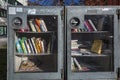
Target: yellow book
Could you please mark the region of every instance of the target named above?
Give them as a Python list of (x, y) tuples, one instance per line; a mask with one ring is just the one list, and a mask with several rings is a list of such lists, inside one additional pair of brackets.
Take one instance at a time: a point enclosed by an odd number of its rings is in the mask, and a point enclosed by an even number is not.
[(38, 54), (40, 53), (39, 43), (39, 39), (37, 37), (35, 40), (35, 43)]
[(102, 43), (103, 45), (102, 40), (94, 40), (91, 50), (91, 51), (96, 53), (101, 54), (102, 50)]

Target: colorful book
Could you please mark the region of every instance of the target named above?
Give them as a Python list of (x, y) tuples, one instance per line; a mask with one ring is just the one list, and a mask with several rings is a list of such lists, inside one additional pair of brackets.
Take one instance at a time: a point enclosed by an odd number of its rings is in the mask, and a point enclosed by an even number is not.
[(23, 53), (22, 48), (20, 43), (20, 39), (19, 38), (16, 42), (16, 46), (18, 54), (19, 53)]
[(93, 29), (91, 25), (89, 23), (87, 19), (84, 23), (84, 24), (88, 31), (93, 31)]
[(24, 38), (23, 37), (20, 41), (22, 48), (24, 54), (27, 54), (27, 50), (24, 42)]
[(39, 39), (37, 37), (34, 42), (35, 42), (35, 44), (38, 54), (40, 53), (39, 43)]

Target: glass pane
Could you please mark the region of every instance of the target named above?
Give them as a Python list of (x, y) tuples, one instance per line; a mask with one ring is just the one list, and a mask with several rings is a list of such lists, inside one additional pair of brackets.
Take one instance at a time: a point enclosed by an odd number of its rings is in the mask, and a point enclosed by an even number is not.
[[(100, 72), (107, 71), (105, 72), (113, 71), (114, 69), (114, 50), (113, 42), (114, 34), (114, 16), (112, 15), (86, 15), (84, 16), (84, 20), (82, 23), (80, 20), (74, 19), (73, 20), (74, 23), (80, 23), (77, 25), (78, 24), (74, 24), (73, 28), (71, 30), (71, 70), (75, 72), (77, 71), (86, 72)], [(79, 24), (83, 24), (85, 26), (79, 26)]]
[(16, 34), (15, 35), (15, 58), (14, 56), (15, 60), (15, 72), (57, 72), (58, 64), (57, 66), (58, 59), (57, 55), (58, 51), (58, 39), (57, 35), (58, 30), (57, 25), (58, 27), (58, 17), (55, 15), (47, 16), (49, 15), (36, 15), (38, 16), (31, 15), (33, 16), (29, 15), (28, 14), (27, 21), (28, 26), (25, 30), (24, 28), (16, 29), (14, 30)]

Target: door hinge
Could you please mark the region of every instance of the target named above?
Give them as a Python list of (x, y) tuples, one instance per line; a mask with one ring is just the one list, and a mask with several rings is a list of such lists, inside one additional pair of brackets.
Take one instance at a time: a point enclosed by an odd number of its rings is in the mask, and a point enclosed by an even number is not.
[(120, 80), (120, 68), (118, 68), (117, 71), (117, 80)]

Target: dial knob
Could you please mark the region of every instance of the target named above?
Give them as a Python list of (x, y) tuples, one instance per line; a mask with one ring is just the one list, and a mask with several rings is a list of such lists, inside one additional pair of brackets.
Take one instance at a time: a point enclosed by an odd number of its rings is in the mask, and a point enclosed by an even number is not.
[(12, 22), (13, 24), (13, 26), (18, 26), (18, 27), (22, 25), (22, 19), (18, 17), (14, 18)]
[(71, 26), (74, 27), (78, 26), (80, 24), (80, 20), (77, 18), (75, 17), (71, 19), (70, 22)]

